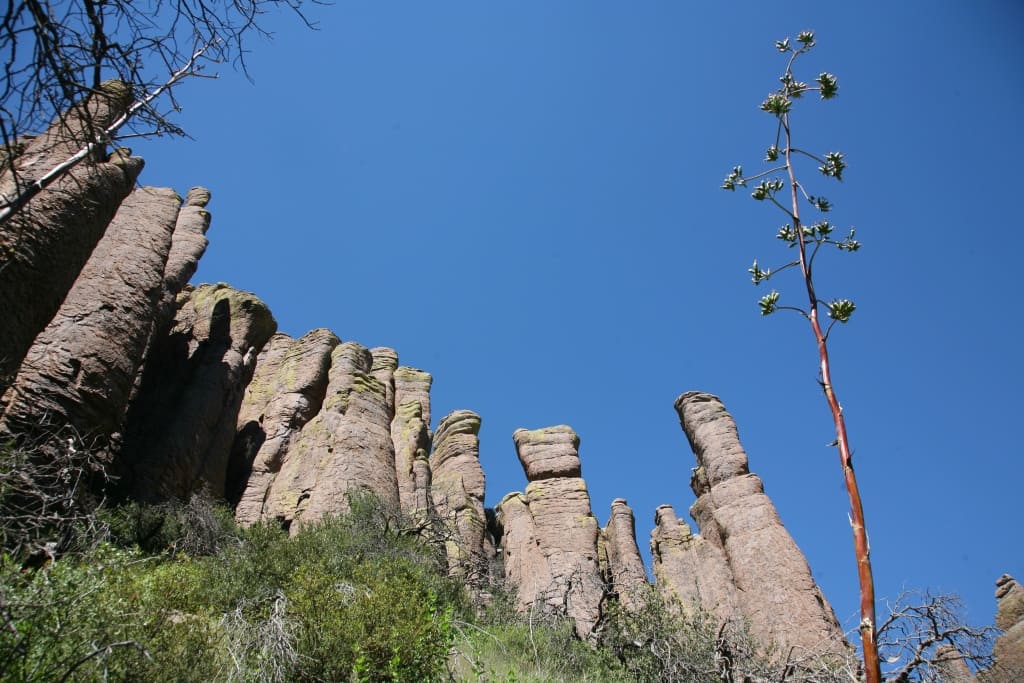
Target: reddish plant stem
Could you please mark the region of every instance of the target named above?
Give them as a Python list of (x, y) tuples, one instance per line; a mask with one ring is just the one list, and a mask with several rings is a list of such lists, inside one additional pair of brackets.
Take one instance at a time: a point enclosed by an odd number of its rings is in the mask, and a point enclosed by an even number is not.
[(789, 176), (794, 227), (798, 239), (799, 261), (809, 301), (807, 316), (813, 332), (819, 353), (822, 388), (833, 417), (844, 480), (850, 502), (850, 516), (859, 578), (861, 621), (859, 627), (867, 683), (881, 683), (880, 662), (876, 643), (877, 627), (874, 588), (868, 540), (862, 502), (853, 466), (852, 456), (841, 406), (832, 385), (827, 340), (820, 323), (818, 301), (815, 292), (810, 262), (807, 256), (806, 241), (800, 220), (799, 207), (799, 192), (791, 157), (792, 144), (787, 113), (782, 120), (786, 141), (785, 153), (787, 170)]

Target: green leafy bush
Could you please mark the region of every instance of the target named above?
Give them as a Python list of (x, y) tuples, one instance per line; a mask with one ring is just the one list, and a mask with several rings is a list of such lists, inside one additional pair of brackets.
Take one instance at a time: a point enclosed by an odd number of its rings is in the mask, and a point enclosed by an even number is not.
[[(0, 679), (14, 681), (92, 680), (188, 680), (287, 681), (298, 680), (427, 681), (445, 678), (454, 617), (467, 611), (461, 588), (447, 579), (437, 552), (404, 531), (402, 520), (385, 512), (371, 500), (361, 500), (348, 515), (307, 525), (293, 537), (267, 524), (240, 531), (217, 521), (216, 509), (199, 502), (168, 508), (131, 506), (108, 516), (113, 539), (134, 544), (129, 549), (103, 542), (82, 553), (59, 558), (40, 569), (27, 570), (11, 555), (3, 555), (0, 571)], [(167, 538), (181, 538), (191, 518), (213, 522), (189, 555), (179, 544), (172, 553), (146, 554), (139, 545), (162, 551)]]
[(214, 554), (228, 545), (238, 543), (239, 532), (230, 509), (216, 502), (207, 494), (195, 494), (186, 503), (176, 501), (154, 505), (130, 502), (112, 509), (99, 510), (98, 517), (105, 524), (109, 539), (115, 544), (128, 547), (135, 546), (149, 553), (182, 553), (193, 556)]
[(580, 641), (576, 636), (573, 623), (569, 619), (540, 613), (516, 614), (509, 595), (499, 592), (482, 615), (471, 623), (456, 623), (458, 634), (453, 650), (452, 669), (456, 680), (483, 683), (511, 683), (614, 682), (631, 680), (609, 649)]
[(135, 552), (101, 545), (79, 560), (59, 560), (38, 571), (26, 571), (7, 554), (0, 561), (0, 590), (3, 627), (0, 631), (0, 679), (7, 681), (109, 680), (183, 680), (180, 676), (214, 679), (220, 664), (214, 656), (218, 634), (207, 614), (182, 615), (167, 607), (163, 591), (173, 587), (167, 581), (154, 581), (155, 562)]

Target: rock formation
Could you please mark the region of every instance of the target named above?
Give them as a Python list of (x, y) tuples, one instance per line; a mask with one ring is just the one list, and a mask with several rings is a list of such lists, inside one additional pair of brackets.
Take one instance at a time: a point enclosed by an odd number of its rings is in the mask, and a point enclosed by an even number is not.
[[(516, 431), (512, 438), (528, 481), (525, 492), (506, 495), (491, 515), (484, 507), (485, 477), (479, 461), (480, 416), (468, 410), (453, 411), (431, 432), (430, 373), (400, 366), (397, 352), (387, 347), (369, 349), (319, 328), (298, 339), (279, 333), (269, 309), (253, 295), (223, 285), (187, 286), (207, 245), (209, 191), (194, 187), (184, 203), (170, 190), (132, 187), (143, 163), (124, 151), (109, 158), (97, 151), (0, 225), (0, 431), (28, 435), (48, 419), (92, 438), (108, 453), (123, 496), (147, 502), (186, 498), (202, 489), (236, 505), (236, 518), (245, 525), (270, 518), (293, 530), (324, 515), (346, 512), (354, 493), (367, 490), (389, 511), (402, 511), (425, 523), (438, 518), (445, 525), (448, 568), (483, 596), (497, 566), (522, 612), (542, 611), (571, 617), (581, 638), (591, 637), (606, 599), (617, 597), (628, 611), (640, 608), (648, 592), (647, 576), (636, 544), (634, 514), (621, 498), (613, 501), (607, 526), (599, 528), (581, 472), (577, 433), (565, 426)], [(658, 508), (650, 541), (658, 590), (679, 599), (685, 610), (704, 608), (719, 618), (745, 617), (758, 637), (805, 652), (843, 648), (842, 634), (805, 561), (747, 463), (732, 420), (717, 397), (688, 392), (675, 405), (699, 464), (690, 483), (698, 498), (690, 510), (702, 533), (695, 535), (668, 505)], [(7, 198), (79, 150), (88, 130), (82, 112), (102, 127), (123, 111), (132, 94), (122, 84), (110, 83), (28, 145), (0, 174), (0, 190)], [(1006, 576), (1000, 580), (1001, 660), (1021, 663), (1021, 586)]]
[(488, 558), (485, 543), (487, 521), (484, 507), (485, 477), (479, 461), (479, 442), (478, 435), (481, 423), (479, 415), (467, 410), (458, 410), (441, 420), (434, 439), (435, 447), (430, 459), (431, 483), (431, 495), (435, 511), (440, 521), (454, 535), (446, 540), (449, 571), (453, 576), (463, 577), (471, 585), (480, 586), (487, 577)]
[(705, 610), (721, 621), (737, 616), (737, 596), (733, 578), (723, 549), (702, 536), (692, 534), (689, 526), (683, 521), (678, 519), (673, 508), (668, 505), (662, 505), (655, 511), (655, 527), (651, 534), (651, 548), (653, 571), (657, 588), (664, 597), (678, 600), (683, 609), (691, 612), (696, 609)]
[(221, 285), (203, 285), (179, 296), (179, 305), (170, 334), (154, 340), (136, 396), (129, 411), (121, 459), (121, 475), (129, 496), (149, 501), (186, 497), (203, 488), (219, 498), (225, 495), (228, 460), (235, 433), (235, 426), (245, 389), (252, 376), (257, 355), (276, 329), (276, 323), (267, 307), (252, 294)]
[(601, 530), (600, 539), (602, 570), (606, 584), (610, 587), (621, 603), (628, 610), (635, 610), (643, 605), (644, 592), (648, 585), (646, 573), (636, 540), (634, 513), (623, 498), (613, 500), (608, 524)]
[[(101, 148), (94, 154), (74, 167), (0, 225), (0, 309), (3, 313), (3, 323), (0, 327), (0, 394), (5, 389), (35, 338), (52, 319), (124, 198), (128, 196), (144, 162), (121, 151), (108, 158)], [(128, 107), (132, 100), (131, 88), (120, 82), (111, 81), (103, 84), (98, 91), (53, 123), (45, 133), (32, 140), (0, 177), (0, 194), (4, 204), (57, 165), (67, 160), (80, 150), (96, 128), (108, 125)]]
[(935, 666), (941, 683), (975, 683), (976, 679), (961, 655), (953, 645), (944, 644), (937, 647), (934, 652)]
[(993, 652), (996, 664), (992, 671), (986, 672), (983, 677), (984, 683), (1007, 683), (1024, 680), (1024, 624), (1024, 587), (1010, 575), (1004, 573), (996, 582), (997, 613), (996, 618), (996, 626), (1004, 632), (996, 640)]
[(383, 386), (385, 390), (385, 404), (389, 413), (389, 421), (394, 418), (395, 406), (395, 395), (394, 374), (399, 364), (397, 353), (393, 349), (386, 347), (375, 347), (370, 350), (372, 361), (370, 374), (376, 378)]
[(761, 479), (749, 472), (747, 457), (739, 441), (734, 421), (716, 396), (690, 391), (680, 396), (675, 403), (680, 422), (699, 463), (691, 483), (698, 498), (690, 510), (705, 540), (721, 549), (725, 556), (736, 590), (737, 607), (750, 622), (753, 634), (766, 642), (795, 647), (806, 653), (838, 649), (843, 641), (842, 632), (832, 610), (814, 581), (805, 558), (783, 525), (772, 502), (764, 493)]
[(210, 213), (205, 209), (210, 199), (210, 191), (202, 187), (193, 187), (188, 191), (186, 199), (178, 214), (164, 273), (164, 289), (159, 310), (154, 323), (154, 334), (164, 334), (173, 319), (177, 295), (183, 290), (197, 270), (199, 260), (205, 252), (208, 242), (205, 236), (210, 224)]
[(72, 427), (91, 448), (106, 448), (105, 438), (118, 429), (127, 405), (130, 392), (143, 358), (163, 292), (164, 272), (180, 207), (180, 198), (171, 189), (139, 188), (125, 199), (52, 321), (35, 339), (6, 398), (2, 422), (5, 430), (25, 436), (53, 424)]
[(344, 342), (332, 350), (325, 401), (319, 413), (303, 427), (288, 451), (280, 472), (271, 486), (264, 505), (264, 515), (280, 519), (286, 526), (296, 521), (317, 519), (325, 514), (347, 512), (349, 493), (359, 489), (371, 492), (386, 506), (397, 509), (399, 503), (393, 444), (390, 428), (393, 406), (388, 403), (388, 387), (373, 374), (374, 358), (369, 350), (354, 342)]
[(566, 425), (530, 431), (520, 428), (513, 436), (519, 458), (529, 481), (525, 494), (514, 493), (505, 497), (496, 509), (502, 530), (502, 558), (506, 582), (517, 589), (517, 607), (522, 611), (538, 608), (567, 615), (575, 620), (577, 634), (587, 638), (599, 619), (605, 591), (600, 569), (598, 547), (598, 524), (592, 513), (587, 487), (580, 475), (579, 440), (575, 432)]
[(265, 517), (264, 506), (272, 484), (280, 471), (290, 447), (302, 429), (321, 409), (327, 390), (331, 353), (341, 342), (333, 333), (325, 329), (316, 329), (297, 340), (281, 333), (275, 335), (257, 358), (255, 374), (246, 391), (239, 414), (228, 491), (235, 491), (236, 517), (241, 524), (251, 524)]
[(391, 433), (394, 446), (397, 483), (401, 508), (404, 513), (415, 517), (422, 514), (432, 506), (430, 499), (431, 473), (428, 458), (430, 452), (432, 439), (430, 431), (430, 403), (429, 392), (433, 377), (428, 373), (414, 368), (398, 367), (394, 373), (395, 415), (391, 425)]

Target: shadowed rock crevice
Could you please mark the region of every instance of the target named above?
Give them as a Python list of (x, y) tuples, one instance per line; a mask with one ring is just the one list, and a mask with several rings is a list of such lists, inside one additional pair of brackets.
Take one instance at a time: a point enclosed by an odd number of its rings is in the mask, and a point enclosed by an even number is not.
[(203, 285), (179, 296), (179, 305), (170, 334), (154, 341), (136, 398), (130, 408), (121, 461), (122, 479), (126, 494), (139, 500), (158, 501), (173, 498), (185, 499), (195, 491), (206, 489), (216, 497), (225, 497), (228, 462), (242, 397), (254, 371), (256, 356), (277, 328), (269, 309), (255, 296), (222, 285)]

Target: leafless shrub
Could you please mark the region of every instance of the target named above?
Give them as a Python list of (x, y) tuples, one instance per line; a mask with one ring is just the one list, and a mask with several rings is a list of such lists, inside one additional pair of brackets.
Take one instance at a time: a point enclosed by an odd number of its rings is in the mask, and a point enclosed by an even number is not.
[[(244, 69), (245, 39), (251, 33), (268, 35), (262, 23), (266, 13), (285, 7), (302, 17), (303, 0), (191, 0), (139, 3), (126, 0), (26, 0), (9, 4), (0, 24), (0, 51), (4, 76), (0, 90), (0, 124), (6, 148), (20, 135), (43, 128), (56, 116), (98, 89), (102, 82), (114, 78), (129, 84), (138, 92), (150, 90), (183, 65), (198, 46), (208, 46), (205, 60), (230, 61)], [(138, 125), (151, 125), (153, 133), (181, 133), (153, 107), (141, 112)], [(168, 105), (175, 110), (178, 104), (172, 99)]]
[(908, 683), (912, 681), (927, 683), (946, 681), (949, 677), (944, 675), (945, 664), (960, 659), (975, 670), (991, 668), (993, 664), (992, 651), (994, 640), (1000, 631), (993, 626), (978, 628), (967, 625), (962, 602), (956, 595), (936, 595), (926, 591), (903, 591), (889, 607), (889, 615), (878, 629), (879, 650), (886, 668), (885, 679), (890, 683)]
[[(8, 3), (0, 19), (0, 172), (9, 169), (16, 189), (0, 200), (0, 223), (22, 208), (39, 190), (108, 143), (132, 137), (184, 133), (168, 116), (181, 108), (174, 97), (174, 86), (184, 78), (202, 75), (205, 64), (226, 61), (245, 71), (245, 41), (251, 34), (268, 35), (263, 23), (266, 14), (277, 9), (290, 10), (311, 26), (303, 13), (304, 0), (190, 0), (135, 2), (128, 0), (24, 0)], [(82, 151), (52, 169), (33, 169), (24, 180), (14, 160), (22, 154), (31, 135), (66, 117), (85, 124), (68, 126), (66, 141)], [(113, 82), (123, 84), (134, 103), (116, 124), (91, 119), (90, 98), (105, 93)]]
[(227, 681), (252, 681), (260, 683), (281, 683), (291, 680), (300, 656), (296, 649), (295, 637), (287, 613), (287, 597), (279, 591), (269, 599), (269, 606), (265, 615), (253, 617), (245, 605), (240, 605), (220, 619), (227, 639), (227, 648), (233, 668), (227, 674)]
[(192, 495), (186, 503), (180, 504), (172, 511), (176, 522), (177, 538), (173, 540), (173, 551), (193, 556), (217, 554), (226, 544), (237, 542), (237, 535), (233, 533), (230, 513), (224, 508), (220, 507), (210, 494), (205, 492), (199, 492)]
[(0, 446), (0, 542), (3, 548), (18, 556), (26, 556), (48, 544), (58, 551), (65, 550), (79, 538), (100, 536), (101, 532), (96, 512), (103, 501), (99, 494), (108, 478), (103, 458), (85, 444), (77, 432), (69, 428), (61, 429), (54, 428), (28, 442), (8, 437)]

